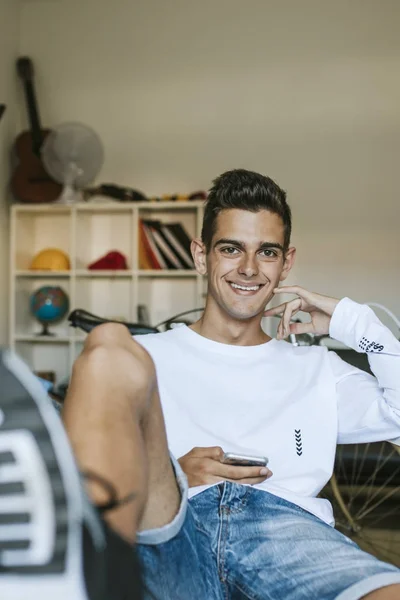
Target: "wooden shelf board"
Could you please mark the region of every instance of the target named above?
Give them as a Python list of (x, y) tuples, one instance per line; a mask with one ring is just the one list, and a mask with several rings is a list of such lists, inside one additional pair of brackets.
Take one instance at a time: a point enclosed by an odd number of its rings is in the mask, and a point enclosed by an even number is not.
[(23, 342), (45, 344), (56, 344), (69, 343), (73, 338), (69, 336), (63, 336), (59, 335), (49, 336), (29, 335), (25, 335), (19, 334), (14, 337), (15, 342)]
[(95, 270), (83, 269), (79, 269), (75, 271), (76, 277), (96, 278), (100, 278), (104, 277), (111, 278), (128, 278), (132, 277), (133, 271), (131, 270)]
[[(106, 199), (98, 201), (92, 200), (88, 202), (81, 202), (69, 205), (58, 205), (53, 203), (39, 204), (16, 204), (12, 205), (12, 211), (20, 213), (48, 213), (69, 214), (74, 210), (81, 212), (128, 212), (135, 208), (149, 210), (161, 211), (165, 209), (180, 210), (187, 210), (196, 209), (204, 206), (204, 200), (186, 201), (144, 201), (134, 202), (114, 201)], [(100, 196), (98, 198), (105, 198)]]
[(193, 270), (183, 270), (173, 269), (169, 270), (161, 269), (159, 270), (156, 269), (152, 270), (137, 270), (138, 277), (149, 277), (164, 278), (162, 277), (172, 278), (176, 277), (183, 278), (192, 278), (198, 275), (197, 271)]
[(16, 270), (15, 273), (16, 277), (21, 278), (37, 278), (35, 279), (44, 278), (70, 278), (72, 271), (50, 271), (44, 270), (46, 271), (32, 270)]

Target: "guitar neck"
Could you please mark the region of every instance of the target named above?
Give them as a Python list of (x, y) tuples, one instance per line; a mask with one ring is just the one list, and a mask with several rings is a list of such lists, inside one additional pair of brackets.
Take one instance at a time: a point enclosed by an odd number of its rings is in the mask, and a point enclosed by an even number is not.
[(24, 80), (24, 86), (29, 120), (33, 144), (33, 150), (35, 154), (40, 155), (40, 150), (43, 140), (39, 115), (37, 108), (35, 92), (33, 84), (31, 80)]

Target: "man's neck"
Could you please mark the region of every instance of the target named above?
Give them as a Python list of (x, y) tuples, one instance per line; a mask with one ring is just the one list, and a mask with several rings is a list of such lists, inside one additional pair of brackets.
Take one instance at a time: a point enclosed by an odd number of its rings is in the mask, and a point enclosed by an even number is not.
[(261, 321), (262, 315), (258, 315), (249, 320), (239, 320), (232, 317), (213, 307), (213, 309), (207, 304), (203, 316), (196, 322), (190, 326), (193, 331), (211, 340), (226, 344), (242, 346), (252, 346), (262, 344), (270, 341), (272, 339), (261, 329)]

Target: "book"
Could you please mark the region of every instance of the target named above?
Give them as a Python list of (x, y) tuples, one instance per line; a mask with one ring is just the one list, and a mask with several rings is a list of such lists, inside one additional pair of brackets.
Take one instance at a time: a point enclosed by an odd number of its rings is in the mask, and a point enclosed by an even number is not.
[(181, 223), (163, 223), (159, 220), (143, 219), (139, 219), (139, 269), (194, 269), (194, 264), (190, 251), (191, 239)]
[(195, 267), (191, 253), (190, 247), (191, 245), (191, 239), (181, 224), (182, 223), (170, 223), (162, 225), (162, 231), (180, 258), (186, 266), (185, 268), (194, 269)]
[(182, 262), (168, 242), (164, 237), (162, 230), (162, 225), (160, 221), (153, 221), (147, 220), (143, 222), (149, 228), (153, 236), (154, 240), (166, 263), (168, 269), (180, 269), (184, 268)]
[(143, 232), (143, 241), (146, 252), (149, 259), (152, 265), (152, 269), (166, 269), (166, 264), (158, 249), (151, 232), (149, 228), (145, 224), (141, 219), (140, 223), (140, 227)]
[(139, 269), (144, 270), (149, 270), (157, 268), (156, 263), (152, 256), (151, 250), (149, 247), (148, 242), (146, 237), (146, 233), (143, 227), (142, 221), (139, 221), (138, 233), (139, 235), (139, 245), (138, 249), (139, 257), (138, 255), (139, 263)]

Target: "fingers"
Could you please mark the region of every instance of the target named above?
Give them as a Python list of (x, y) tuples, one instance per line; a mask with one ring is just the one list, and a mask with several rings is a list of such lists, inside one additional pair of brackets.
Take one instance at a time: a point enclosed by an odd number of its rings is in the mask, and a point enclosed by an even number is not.
[(318, 294), (307, 290), (300, 286), (294, 285), (296, 286), (282, 286), (273, 290), (274, 294), (277, 295), (284, 293), (291, 294), (296, 294), (302, 301), (302, 310), (309, 312), (316, 309), (331, 317), (339, 301), (339, 299)]
[[(301, 287), (297, 286), (285, 286), (274, 289), (274, 294), (286, 293), (291, 294), (296, 294), (297, 298), (280, 304), (263, 312), (264, 317), (277, 316), (282, 316), (277, 329), (277, 339), (284, 339), (288, 338), (290, 334), (297, 334), (308, 333), (324, 335), (329, 333), (330, 320), (339, 300), (308, 291)], [(311, 322), (303, 323), (291, 323), (293, 316), (300, 311), (308, 313), (311, 317)]]
[[(222, 480), (252, 484), (264, 481), (273, 474), (267, 467), (251, 467), (227, 465), (219, 461), (222, 456), (222, 448), (218, 447), (198, 448), (193, 448), (189, 453), (178, 459), (179, 464), (186, 475), (189, 483), (189, 487), (216, 483)], [(208, 455), (213, 452), (220, 457), (216, 458)]]
[(210, 458), (219, 461), (223, 457), (224, 453), (223, 449), (219, 446), (213, 447), (195, 447), (185, 456), (189, 456), (193, 458)]
[(253, 467), (239, 466), (225, 465), (221, 463), (220, 465), (215, 464), (215, 470), (213, 470), (213, 475), (218, 475), (228, 480), (237, 481), (245, 480), (249, 483), (248, 479), (257, 479), (257, 482), (263, 481), (271, 476), (272, 472), (266, 467)]
[(231, 480), (235, 483), (238, 483), (252, 485), (262, 483), (267, 479), (272, 476), (272, 472), (266, 476), (264, 476), (256, 478), (250, 478), (238, 480)]
[(281, 315), (285, 309), (286, 303), (284, 303), (274, 307), (270, 308), (265, 311), (264, 312), (264, 317)]
[(299, 296), (307, 294), (309, 294), (309, 292), (300, 286), (296, 285), (292, 286), (283, 286), (275, 288), (273, 291), (274, 294), (279, 294), (284, 293), (291, 294), (295, 294)]
[(306, 323), (291, 323), (290, 326), (290, 333), (292, 333), (296, 335), (298, 334), (309, 333), (315, 333), (315, 330), (313, 325), (310, 321)]
[(264, 317), (273, 316), (278, 316), (283, 314), (287, 308), (288, 305), (293, 307), (292, 315), (296, 314), (300, 310), (301, 304), (301, 298), (297, 298), (266, 310), (263, 314)]
[(300, 310), (301, 304), (301, 299), (297, 298), (283, 305), (284, 307), (282, 317), (278, 326), (277, 333), (277, 339), (284, 339), (288, 337), (291, 331), (291, 327), (290, 322), (293, 316)]
[(290, 322), (293, 315), (297, 313), (300, 309), (301, 305), (301, 299), (295, 299), (287, 304), (284, 311), (283, 316), (281, 320), (283, 332), (285, 338), (289, 336), (290, 332)]
[(264, 311), (263, 316), (265, 317), (281, 315), (284, 311), (287, 305), (295, 301), (299, 302), (300, 308), (302, 304), (301, 297), (305, 298), (305, 296), (311, 294), (306, 290), (299, 286), (284, 286), (282, 287), (274, 288), (273, 292), (276, 296), (282, 293), (295, 294), (300, 297), (295, 299), (270, 308)]

